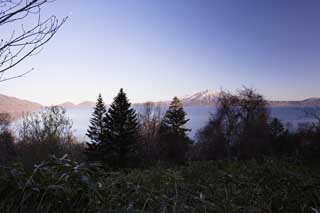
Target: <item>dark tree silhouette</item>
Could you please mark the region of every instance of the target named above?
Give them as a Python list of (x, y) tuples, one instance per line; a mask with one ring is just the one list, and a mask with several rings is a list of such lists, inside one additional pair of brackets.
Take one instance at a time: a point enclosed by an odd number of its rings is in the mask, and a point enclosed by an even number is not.
[(269, 126), (268, 121), (269, 117), (268, 104), (264, 97), (253, 90), (254, 89), (245, 88), (239, 92), (239, 97), (240, 119), (241, 119), (240, 126), (241, 133), (240, 138), (238, 142), (238, 157), (243, 159), (252, 158), (263, 155), (269, 155), (271, 151), (270, 143), (269, 138)]
[(159, 147), (160, 145), (161, 158), (167, 161), (180, 162), (185, 160), (186, 154), (190, 141), (186, 133), (191, 130), (185, 128), (185, 124), (190, 120), (185, 118), (186, 114), (184, 111), (182, 104), (178, 98), (174, 97), (168, 109), (165, 114), (160, 126), (160, 138), (161, 136)]
[(270, 121), (269, 126), (270, 138), (272, 147), (273, 155), (279, 158), (290, 155), (294, 152), (295, 148), (294, 144), (289, 142), (289, 131), (286, 129), (284, 127), (280, 120), (278, 118), (274, 118)]
[(101, 157), (99, 152), (98, 151), (98, 147), (106, 138), (106, 127), (105, 118), (107, 110), (102, 97), (101, 94), (99, 94), (96, 105), (94, 108), (94, 112), (92, 113), (92, 117), (90, 120), (90, 124), (86, 134), (89, 138), (90, 140), (87, 144), (86, 153), (89, 160), (97, 160)]
[(186, 135), (186, 132), (190, 130), (186, 128), (185, 129), (185, 124), (190, 120), (185, 118), (186, 114), (184, 111), (182, 104), (178, 98), (174, 96), (173, 100), (170, 105), (168, 110), (167, 110), (161, 124), (162, 131), (163, 130), (179, 135)]
[(147, 102), (143, 104), (143, 108), (142, 109), (139, 113), (140, 129), (140, 137), (141, 135), (140, 141), (142, 141), (138, 144), (141, 144), (140, 149), (141, 154), (140, 155), (143, 159), (143, 160), (149, 164), (158, 160), (159, 158), (159, 152), (158, 148), (157, 143), (159, 139), (159, 131), (161, 122), (163, 115), (160, 105), (151, 102)]
[(135, 110), (131, 106), (127, 97), (122, 88), (115, 98), (108, 111), (107, 115), (105, 119), (107, 130), (107, 137), (106, 141), (101, 144), (102, 150), (105, 154), (106, 159), (110, 165), (120, 167), (125, 167), (130, 166), (129, 162), (136, 158), (137, 150), (137, 141), (139, 129), (138, 121), (137, 116)]
[(269, 146), (270, 134), (269, 123), (268, 125), (269, 114), (267, 108), (267, 103), (263, 97), (251, 89), (243, 88), (237, 96), (226, 92), (221, 92), (218, 100), (217, 111), (205, 127), (198, 132), (197, 136), (200, 148), (204, 152), (200, 154), (209, 160), (226, 158), (230, 159), (233, 157), (243, 159), (249, 159), (266, 154), (270, 154), (271, 150), (271, 146)]
[(3, 131), (5, 132), (0, 132), (0, 165), (4, 165), (15, 159), (17, 154), (16, 153), (14, 142), (14, 138), (11, 132), (9, 131)]
[(54, 1), (55, 0), (6, 0), (4, 1), (0, 1), (0, 27), (1, 31), (0, 48), (0, 82), (23, 76), (30, 71), (25, 72), (18, 74), (13, 74), (9, 76), (4, 76), (5, 72), (16, 66), (25, 59), (30, 56), (37, 54), (46, 43), (52, 38), (67, 19), (67, 16), (60, 21), (54, 15), (42, 18), (41, 11), (44, 6)]
[(8, 163), (13, 160), (16, 156), (16, 152), (15, 147), (13, 134), (11, 132), (9, 127), (11, 120), (11, 118), (9, 114), (7, 113), (0, 113), (0, 165), (4, 165)]
[(313, 120), (311, 123), (311, 127), (309, 127), (313, 129), (313, 131), (318, 132), (320, 133), (320, 108), (318, 107), (311, 107), (313, 108), (308, 108), (303, 110), (306, 117)]

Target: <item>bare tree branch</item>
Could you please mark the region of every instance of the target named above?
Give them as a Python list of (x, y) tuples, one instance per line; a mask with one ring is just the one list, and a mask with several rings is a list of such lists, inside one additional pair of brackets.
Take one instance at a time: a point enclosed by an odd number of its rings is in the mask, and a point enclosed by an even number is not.
[(32, 67), (32, 69), (28, 71), (18, 75), (13, 76), (13, 77), (6, 78), (2, 78), (2, 77), (1, 75), (0, 82), (2, 82), (10, 80), (17, 78), (23, 77), (24, 76), (29, 73), (34, 69)]
[(312, 108), (308, 108), (303, 110), (307, 118), (309, 118), (313, 119), (317, 121), (317, 125), (319, 125), (320, 127), (320, 108), (316, 107)]
[[(43, 19), (41, 13), (42, 8), (48, 3), (51, 3), (56, 0), (0, 0), (0, 30), (2, 29), (6, 30), (7, 38), (5, 34), (0, 35), (0, 82), (1, 82), (21, 77), (30, 72), (32, 70), (16, 75), (10, 76), (5, 78), (4, 73), (10, 70), (28, 57), (38, 54), (42, 49), (43, 45), (50, 41), (60, 28), (66, 21), (68, 17), (63, 18), (60, 22), (55, 15), (52, 15)], [(31, 21), (31, 24), (25, 21)]]

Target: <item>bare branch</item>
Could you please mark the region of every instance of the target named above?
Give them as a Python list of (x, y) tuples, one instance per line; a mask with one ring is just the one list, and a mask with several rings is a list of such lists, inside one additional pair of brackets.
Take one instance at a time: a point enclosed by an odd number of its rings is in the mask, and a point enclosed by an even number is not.
[(316, 108), (311, 108), (305, 109), (303, 110), (307, 118), (310, 118), (316, 120), (318, 125), (320, 126), (320, 108), (318, 108), (314, 107)]
[(17, 78), (23, 77), (24, 76), (31, 72), (33, 69), (32, 67), (32, 69), (26, 72), (12, 77), (6, 78), (2, 78), (2, 75), (0, 78), (0, 82), (2, 82), (10, 80)]
[[(6, 29), (8, 37), (4, 34), (1, 35), (0, 42), (0, 82), (9, 80), (23, 76), (31, 71), (5, 78), (4, 73), (10, 70), (28, 57), (38, 54), (46, 43), (50, 41), (60, 28), (66, 21), (68, 17), (63, 18), (60, 22), (57, 17), (53, 15), (43, 19), (41, 14), (41, 10), (47, 3), (51, 3), (55, 0), (0, 0), (0, 25), (1, 29)], [(29, 24), (30, 21), (33, 24)]]

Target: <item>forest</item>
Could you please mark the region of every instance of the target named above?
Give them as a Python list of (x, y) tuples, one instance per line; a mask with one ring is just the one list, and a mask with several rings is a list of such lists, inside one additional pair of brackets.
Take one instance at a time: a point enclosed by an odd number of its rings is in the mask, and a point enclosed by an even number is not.
[[(114, 211), (153, 211), (170, 212), (191, 211), (245, 212), (249, 211), (266, 212), (290, 211), (309, 212), (319, 208), (320, 190), (319, 186), (320, 176), (319, 170), (316, 166), (319, 162), (320, 123), (309, 123), (292, 132), (287, 130), (277, 118), (270, 118), (268, 111), (268, 104), (262, 96), (251, 89), (244, 88), (237, 94), (222, 92), (219, 97), (216, 113), (208, 118), (207, 125), (198, 131), (195, 139), (189, 139), (185, 125), (188, 121), (182, 105), (178, 98), (174, 97), (166, 112), (162, 114), (159, 107), (153, 103), (145, 103), (143, 112), (137, 113), (131, 105), (125, 92), (121, 89), (110, 106), (107, 108), (100, 93), (87, 130), (87, 141), (79, 141), (72, 133), (72, 122), (66, 115), (66, 110), (58, 106), (49, 107), (37, 112), (27, 114), (23, 118), (16, 137), (10, 129), (10, 116), (5, 113), (0, 114), (1, 125), (0, 143), (1, 159), (0, 192), (3, 198), (0, 202), (1, 212), (102, 212), (107, 210)], [(314, 109), (307, 112), (316, 117), (318, 112)]]

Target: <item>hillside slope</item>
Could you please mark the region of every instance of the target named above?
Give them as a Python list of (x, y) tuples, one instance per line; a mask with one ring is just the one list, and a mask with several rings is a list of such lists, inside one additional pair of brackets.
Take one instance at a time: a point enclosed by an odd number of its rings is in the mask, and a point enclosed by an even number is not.
[(25, 112), (30, 112), (38, 110), (42, 107), (42, 105), (37, 103), (26, 100), (19, 99), (17, 98), (4, 95), (0, 94), (0, 112), (6, 112), (10, 113), (13, 118), (18, 117), (22, 115), (24, 111)]

